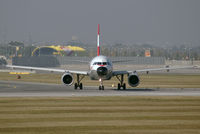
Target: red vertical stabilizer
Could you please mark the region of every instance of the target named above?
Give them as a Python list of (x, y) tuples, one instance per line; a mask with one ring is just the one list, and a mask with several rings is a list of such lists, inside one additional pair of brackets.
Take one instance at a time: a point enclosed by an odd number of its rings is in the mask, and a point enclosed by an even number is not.
[(100, 24), (98, 24), (98, 28), (97, 39), (97, 56), (101, 55), (100, 54), (100, 46), (98, 45), (100, 45), (99, 41), (100, 43), (99, 39), (100, 33)]

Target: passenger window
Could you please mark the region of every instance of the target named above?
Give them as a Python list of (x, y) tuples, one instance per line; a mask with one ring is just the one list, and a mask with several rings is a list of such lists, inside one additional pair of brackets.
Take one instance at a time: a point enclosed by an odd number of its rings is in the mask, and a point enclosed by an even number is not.
[(105, 62), (103, 62), (103, 65), (107, 65), (107, 63)]

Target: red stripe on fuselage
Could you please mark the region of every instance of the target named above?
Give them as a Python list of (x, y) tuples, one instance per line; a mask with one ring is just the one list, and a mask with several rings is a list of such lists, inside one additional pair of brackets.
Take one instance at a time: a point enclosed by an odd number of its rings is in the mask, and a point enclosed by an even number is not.
[(99, 65), (97, 65), (102, 67), (106, 65)]

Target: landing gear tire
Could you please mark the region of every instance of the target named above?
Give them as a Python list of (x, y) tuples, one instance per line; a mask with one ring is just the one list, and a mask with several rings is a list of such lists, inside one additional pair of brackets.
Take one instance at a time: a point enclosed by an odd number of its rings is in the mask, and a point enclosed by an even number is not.
[(118, 85), (118, 90), (120, 90), (121, 86), (119, 82)]
[(77, 90), (79, 88), (81, 91), (83, 88), (83, 84), (81, 82), (78, 86), (78, 83), (75, 83), (74, 85), (74, 89)]
[(99, 90), (104, 90), (104, 86), (99, 86)]
[(77, 90), (78, 86), (78, 84), (76, 82), (74, 85), (74, 89)]
[(126, 91), (126, 84), (125, 83), (122, 85), (124, 91), (125, 89)]
[(121, 85), (122, 84), (118, 83), (118, 87), (117, 90), (121, 90), (121, 88), (122, 86), (123, 90), (126, 90), (126, 84), (125, 83)]
[(83, 88), (83, 84), (81, 82), (79, 86), (80, 90), (84, 89)]

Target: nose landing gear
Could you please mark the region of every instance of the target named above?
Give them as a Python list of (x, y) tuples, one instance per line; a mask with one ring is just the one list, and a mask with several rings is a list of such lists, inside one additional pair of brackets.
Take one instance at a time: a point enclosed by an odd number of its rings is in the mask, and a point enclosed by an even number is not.
[(101, 78), (99, 79), (100, 83), (99, 90), (104, 90), (103, 81)]

